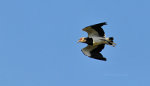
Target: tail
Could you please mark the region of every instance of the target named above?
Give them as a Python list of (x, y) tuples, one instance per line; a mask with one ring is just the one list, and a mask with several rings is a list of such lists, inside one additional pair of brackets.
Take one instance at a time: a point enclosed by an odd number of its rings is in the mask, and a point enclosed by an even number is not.
[(113, 42), (114, 38), (113, 37), (109, 37), (109, 41), (112, 42)]
[(113, 37), (109, 37), (107, 41), (108, 45), (112, 45), (114, 48), (116, 44), (113, 42), (114, 38)]

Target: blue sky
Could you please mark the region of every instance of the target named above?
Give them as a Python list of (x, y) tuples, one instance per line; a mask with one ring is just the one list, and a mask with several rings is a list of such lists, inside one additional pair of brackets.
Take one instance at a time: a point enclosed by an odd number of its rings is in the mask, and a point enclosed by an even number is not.
[[(150, 81), (150, 72), (149, 63), (150, 59), (149, 49), (150, 39), (149, 41), (150, 33), (149, 35), (150, 29), (149, 23), (150, 21), (150, 10), (149, 0), (1, 0), (0, 3), (0, 86), (150, 86), (149, 79)], [(87, 45), (76, 42), (81, 37), (86, 37), (87, 33), (83, 32), (81, 28), (94, 24), (107, 21), (108, 25), (103, 27), (105, 31), (107, 37), (112, 36), (114, 37), (117, 44), (115, 48), (110, 46), (106, 46), (102, 53), (106, 57), (108, 61), (105, 62), (93, 59), (87, 57), (82, 54), (81, 49)]]

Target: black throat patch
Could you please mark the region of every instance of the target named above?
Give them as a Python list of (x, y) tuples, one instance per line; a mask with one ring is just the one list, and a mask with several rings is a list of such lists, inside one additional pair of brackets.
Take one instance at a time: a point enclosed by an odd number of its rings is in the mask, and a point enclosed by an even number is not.
[(89, 45), (93, 45), (93, 39), (88, 37), (87, 36), (85, 44), (86, 43)]

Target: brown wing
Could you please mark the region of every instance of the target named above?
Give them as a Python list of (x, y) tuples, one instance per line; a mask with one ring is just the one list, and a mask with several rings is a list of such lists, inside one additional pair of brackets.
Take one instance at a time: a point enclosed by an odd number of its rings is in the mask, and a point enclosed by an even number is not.
[(102, 60), (106, 61), (106, 57), (105, 59), (102, 54), (98, 52), (101, 52), (103, 49), (105, 45), (106, 44), (102, 44), (102, 45), (95, 46), (89, 45), (81, 50), (84, 54), (85, 55), (95, 59)]
[(98, 47), (96, 46), (88, 45), (88, 46), (84, 48), (81, 50), (83, 53), (85, 55), (90, 57), (91, 55), (91, 51), (92, 51)]
[(98, 45), (96, 49), (95, 47), (95, 49), (91, 51), (91, 56), (89, 57), (96, 59), (106, 61), (106, 57), (105, 59), (102, 54), (100, 52), (104, 49), (105, 45), (106, 44), (101, 44), (103, 45)]
[(104, 37), (105, 35), (105, 33), (103, 29), (102, 28), (103, 25), (106, 25), (106, 22), (102, 22), (104, 23), (101, 23), (89, 26), (84, 28), (83, 31), (87, 32), (88, 33), (88, 37), (91, 37), (89, 38), (94, 37)]

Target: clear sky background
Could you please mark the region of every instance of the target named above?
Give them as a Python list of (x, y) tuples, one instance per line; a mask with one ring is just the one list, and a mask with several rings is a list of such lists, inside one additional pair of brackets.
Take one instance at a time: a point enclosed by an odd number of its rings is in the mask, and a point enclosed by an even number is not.
[[(149, 48), (150, 40), (150, 0), (1, 0), (0, 3), (0, 86), (150, 86), (150, 52)], [(110, 46), (106, 46), (102, 53), (107, 59), (107, 62), (92, 59), (82, 54), (81, 49), (87, 44), (77, 43), (77, 40), (81, 37), (86, 37), (87, 33), (83, 32), (81, 29), (89, 25), (95, 24), (101, 22), (106, 22), (109, 24), (103, 27), (107, 37), (112, 36), (114, 37), (117, 44), (115, 48)]]

